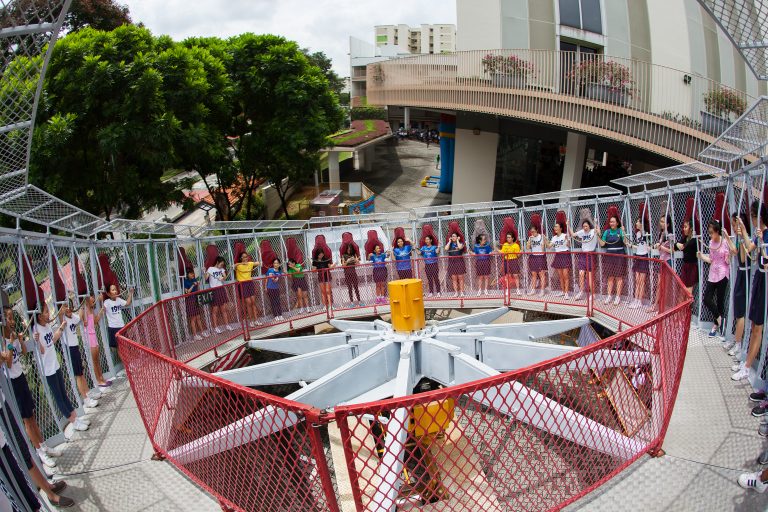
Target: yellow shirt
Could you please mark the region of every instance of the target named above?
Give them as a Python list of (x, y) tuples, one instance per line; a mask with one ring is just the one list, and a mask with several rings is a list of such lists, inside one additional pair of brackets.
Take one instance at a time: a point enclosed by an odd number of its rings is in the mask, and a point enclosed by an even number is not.
[(511, 244), (505, 242), (501, 248), (501, 252), (506, 260), (512, 260), (517, 259), (520, 252), (520, 246), (516, 241)]
[(247, 262), (245, 263), (237, 263), (235, 266), (235, 274), (237, 282), (250, 281), (252, 278), (252, 274), (253, 270), (256, 266), (256, 262)]

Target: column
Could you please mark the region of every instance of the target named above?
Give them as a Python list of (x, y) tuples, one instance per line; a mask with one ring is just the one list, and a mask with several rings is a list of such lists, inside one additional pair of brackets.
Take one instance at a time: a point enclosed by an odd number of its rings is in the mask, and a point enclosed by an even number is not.
[(356, 168), (359, 172), (365, 170), (367, 163), (367, 154), (365, 150), (359, 150), (354, 152), (357, 158), (357, 164)]
[(337, 188), (340, 184), (339, 155), (339, 152), (331, 151), (328, 154), (329, 181), (331, 188)]
[(495, 181), (497, 153), (499, 134), (491, 131), (457, 128), (455, 136), (455, 152), (454, 163), (452, 204), (492, 201)]
[(410, 107), (404, 107), (404, 126), (406, 130), (410, 129)]
[(568, 190), (580, 188), (585, 162), (587, 137), (586, 135), (573, 132), (568, 132), (567, 137), (567, 147), (561, 184), (561, 190)]
[(376, 146), (370, 146), (363, 149), (364, 159), (364, 163), (363, 167), (366, 172), (371, 172), (373, 169), (373, 164), (375, 157)]
[(440, 141), (440, 174), (439, 191), (443, 193), (451, 193), (453, 189), (454, 171), (455, 140), (456, 130), (456, 117), (445, 114), (441, 114), (441, 118), (439, 127)]

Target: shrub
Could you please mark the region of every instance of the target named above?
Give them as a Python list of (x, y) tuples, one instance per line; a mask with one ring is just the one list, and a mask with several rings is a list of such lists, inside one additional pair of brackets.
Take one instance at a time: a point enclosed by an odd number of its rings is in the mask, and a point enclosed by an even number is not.
[(614, 61), (606, 61), (599, 58), (593, 58), (584, 60), (570, 72), (569, 77), (582, 84), (593, 83), (608, 86), (611, 90), (631, 95), (632, 91), (633, 82), (630, 69), (624, 65)]
[(483, 69), (486, 74), (503, 74), (527, 77), (533, 74), (535, 69), (533, 64), (525, 60), (514, 55), (508, 56), (488, 54), (482, 58)]
[(746, 108), (746, 101), (734, 90), (723, 87), (719, 87), (710, 91), (704, 95), (704, 100), (705, 106), (708, 112), (719, 117), (727, 117), (732, 113), (738, 117), (743, 114)]
[(358, 120), (369, 120), (374, 119), (383, 120), (387, 120), (387, 112), (383, 107), (369, 106), (360, 106), (351, 108), (351, 118), (353, 121)]

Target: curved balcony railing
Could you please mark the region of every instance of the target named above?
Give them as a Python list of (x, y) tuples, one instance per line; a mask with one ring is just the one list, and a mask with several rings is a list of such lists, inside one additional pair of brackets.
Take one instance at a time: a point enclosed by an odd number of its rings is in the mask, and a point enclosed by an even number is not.
[[(522, 275), (520, 284), (502, 277), (503, 261), (495, 254), (490, 262), (491, 277), (487, 295), (476, 287), (475, 272), (479, 267), (474, 257), (441, 258), (435, 273), (430, 276), (422, 260), (414, 260), (408, 269), (391, 261), (387, 270), (391, 279), (408, 272), (422, 278), (427, 307), (479, 307), (508, 306), (588, 316), (604, 324), (613, 320), (622, 331), (603, 340), (591, 335), (573, 340), (581, 348), (549, 361), (467, 384), (380, 402), (339, 406), (331, 413), (235, 384), (178, 361), (233, 337), (263, 336), (300, 325), (312, 325), (339, 315), (364, 316), (387, 312), (389, 306), (376, 299), (371, 265), (332, 269), (322, 282), (332, 282), (333, 303), (322, 304), (315, 285), (308, 287), (309, 306), (300, 311), (295, 308), (296, 293), (289, 276), (280, 277), (276, 302), (257, 299), (260, 325), (254, 328), (246, 317), (237, 283), (225, 286), (217, 301), (232, 325), (206, 340), (194, 340), (188, 326), (191, 315), (202, 317), (206, 329), (211, 329), (208, 301), (196, 298), (210, 291), (164, 300), (143, 312), (119, 333), (119, 348), (137, 404), (154, 449), (220, 501), (226, 509), (256, 511), (293, 510), (394, 510), (392, 503), (409, 510), (431, 510), (430, 503), (448, 510), (548, 510), (562, 507), (593, 490), (643, 455), (660, 449), (679, 387), (690, 324), (692, 299), (669, 265), (660, 261), (583, 252), (568, 258), (574, 271), (585, 257), (597, 276), (608, 270), (627, 281), (621, 299), (605, 303), (600, 282), (584, 295), (563, 294), (555, 277), (542, 293), (526, 293), (530, 254), (521, 254), (515, 267)], [(409, 423), (405, 440), (386, 435), (391, 422), (416, 416), (418, 410), (440, 429), (417, 435)], [(639, 261), (647, 262), (650, 277), (642, 308), (630, 308), (624, 299), (631, 297), (631, 277)], [(392, 479), (381, 477), (394, 462), (385, 456), (394, 443), (402, 443), (404, 471)], [(561, 429), (571, 429), (575, 420), (597, 427), (562, 436), (551, 433), (553, 422)], [(457, 267), (466, 271), (464, 293), (452, 287)], [(246, 417), (253, 418), (268, 410), (267, 421), (238, 422)], [(321, 281), (314, 271), (306, 274), (308, 284)], [(567, 408), (571, 417), (552, 409), (554, 403)], [(627, 365), (629, 354), (645, 363)], [(256, 289), (264, 289), (266, 280), (256, 279)]]
[[(549, 50), (523, 50), (487, 50), (416, 56), (371, 64), (367, 68), (367, 91), (369, 103), (480, 112), (556, 125), (631, 144), (681, 162), (692, 160), (729, 125), (728, 113), (716, 112), (727, 102), (731, 105), (746, 105), (754, 99), (745, 92), (736, 90), (692, 73), (631, 59)], [(705, 98), (719, 94), (717, 102), (708, 105)]]

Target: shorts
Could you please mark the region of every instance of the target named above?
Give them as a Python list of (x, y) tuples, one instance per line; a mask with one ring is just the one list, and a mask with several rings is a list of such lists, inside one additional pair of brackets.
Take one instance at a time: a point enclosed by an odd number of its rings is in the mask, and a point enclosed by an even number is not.
[(448, 275), (453, 276), (466, 274), (466, 266), (463, 255), (462, 257), (453, 257), (449, 259), (448, 264)]
[(476, 260), (476, 271), (478, 276), (486, 276), (490, 275), (491, 271), (491, 262), (488, 258), (484, 260)]
[(680, 275), (681, 279), (686, 287), (691, 288), (695, 286), (698, 282), (698, 264), (694, 262), (691, 263), (687, 262), (683, 262)]
[(649, 274), (649, 261), (646, 259), (637, 259), (633, 261), (632, 268), (635, 273)]
[(733, 306), (734, 318), (745, 318), (747, 301), (747, 286), (749, 271), (738, 269), (734, 287)]
[(247, 281), (243, 281), (239, 282), (241, 296), (245, 299), (246, 298), (252, 297), (256, 295), (256, 284), (252, 279)]
[(116, 349), (117, 347), (117, 340), (116, 336), (119, 331), (122, 328), (118, 328), (108, 327), (108, 336), (109, 346)]
[(766, 307), (765, 302), (765, 273), (761, 271), (757, 270), (754, 275), (752, 289), (749, 311), (749, 320), (755, 325), (763, 325), (765, 320)]
[(386, 267), (373, 267), (373, 280), (377, 283), (386, 282), (388, 278), (388, 272)]
[(222, 287), (220, 286), (213, 289), (213, 297), (212, 306), (222, 306), (228, 302), (227, 291)]
[(185, 296), (185, 307), (186, 313), (188, 317), (194, 317), (200, 315), (200, 307), (197, 302), (197, 296)]
[(83, 370), (82, 357), (80, 352), (79, 347), (74, 347), (70, 346), (68, 347), (73, 374), (76, 376), (83, 376)]
[(318, 281), (321, 283), (330, 283), (331, 281), (331, 275), (329, 270), (327, 269), (320, 269), (318, 272)]
[(516, 275), (520, 273), (520, 260), (517, 258), (513, 259), (507, 259), (503, 260), (504, 274), (511, 274)]
[(35, 407), (33, 398), (30, 391), (26, 377), (22, 374), (21, 376), (11, 379), (11, 385), (22, 419), (28, 419), (34, 416)]
[[(22, 433), (9, 408), (4, 407), (0, 407), (0, 415), (2, 418), (2, 422), (8, 435), (13, 436), (20, 450), (24, 462), (27, 469), (32, 468), (33, 465), (26, 438)], [(2, 466), (2, 461), (0, 461), (0, 466)]]
[(537, 272), (546, 271), (548, 267), (546, 256), (543, 254), (538, 255), (534, 255), (530, 256), (528, 260), (528, 264), (530, 272)]
[(578, 255), (577, 268), (581, 271), (592, 272), (594, 269), (594, 261), (595, 255), (591, 253), (584, 253)]
[(562, 252), (560, 253), (556, 253), (554, 257), (552, 266), (556, 269), (567, 269), (571, 267), (572, 261), (571, 254)]
[(298, 291), (299, 290), (307, 291), (308, 286), (307, 288), (306, 278), (298, 278), (294, 277), (291, 281), (291, 287), (294, 292)]
[(96, 348), (100, 345), (99, 344), (98, 338), (95, 332), (88, 332), (87, 335), (88, 340), (90, 348)]
[(401, 279), (412, 279), (413, 277), (413, 273), (411, 268), (406, 268), (408, 269), (397, 269), (398, 278)]

